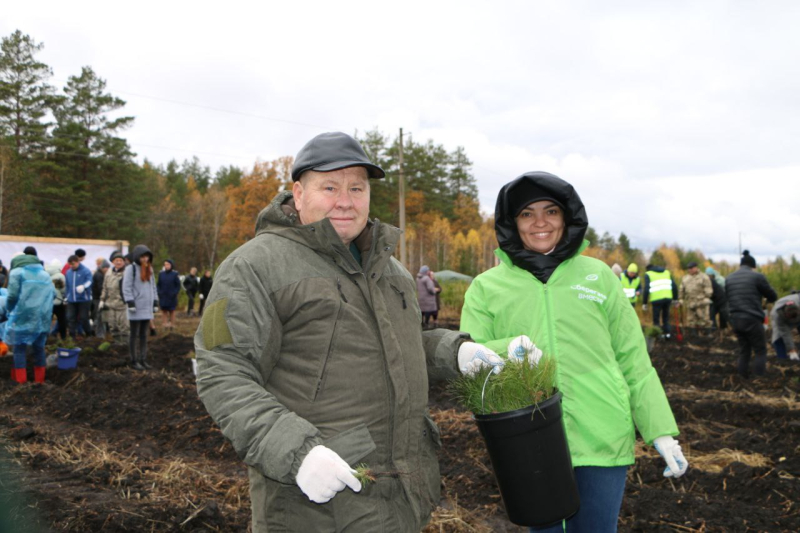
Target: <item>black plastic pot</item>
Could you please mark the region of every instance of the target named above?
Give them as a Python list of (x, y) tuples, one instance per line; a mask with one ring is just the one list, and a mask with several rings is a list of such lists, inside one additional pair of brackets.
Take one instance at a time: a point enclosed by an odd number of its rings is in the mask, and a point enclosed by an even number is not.
[(505, 507), (510, 521), (517, 525), (542, 527), (555, 524), (575, 514), (581, 507), (565, 431), (562, 420), (561, 400), (562, 394), (558, 391), (554, 396), (535, 406), (508, 412), (473, 416), (486, 444)]

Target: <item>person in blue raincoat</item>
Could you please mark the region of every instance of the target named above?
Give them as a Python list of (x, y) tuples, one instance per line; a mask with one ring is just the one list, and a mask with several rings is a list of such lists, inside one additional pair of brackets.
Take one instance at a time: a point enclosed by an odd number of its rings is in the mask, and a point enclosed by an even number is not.
[(12, 259), (8, 285), (7, 308), (9, 314), (4, 339), (9, 346), (13, 346), (14, 366), (12, 370), (12, 380), (21, 384), (27, 382), (26, 353), (29, 344), (32, 348), (34, 359), (34, 378), (36, 383), (43, 383), (45, 379), (46, 358), (44, 347), (50, 330), (55, 290), (50, 278), (38, 258), (32, 255), (20, 255)]
[[(5, 288), (0, 288), (0, 342), (4, 341), (5, 335), (5, 331), (8, 318), (7, 304), (7, 300), (8, 290)], [(0, 356), (5, 355), (3, 352)]]
[(158, 297), (160, 308), (162, 312), (162, 324), (165, 329), (171, 329), (174, 324), (175, 309), (178, 303), (178, 298), (181, 288), (181, 282), (178, 271), (174, 268), (174, 262), (171, 258), (164, 261), (163, 269), (159, 274), (157, 284)]

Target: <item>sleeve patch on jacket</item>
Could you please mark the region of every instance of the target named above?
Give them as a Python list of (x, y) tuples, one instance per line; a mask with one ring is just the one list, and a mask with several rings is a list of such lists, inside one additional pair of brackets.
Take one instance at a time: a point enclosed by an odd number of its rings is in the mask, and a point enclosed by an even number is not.
[(202, 322), (203, 332), (203, 340), (205, 349), (212, 350), (218, 346), (225, 344), (231, 344), (233, 341), (231, 333), (225, 319), (225, 313), (228, 302), (227, 297), (214, 302), (204, 310)]

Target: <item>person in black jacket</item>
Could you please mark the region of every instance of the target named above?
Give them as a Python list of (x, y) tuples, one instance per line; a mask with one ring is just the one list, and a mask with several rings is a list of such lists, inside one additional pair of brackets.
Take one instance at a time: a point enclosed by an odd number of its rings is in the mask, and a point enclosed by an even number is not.
[(207, 299), (213, 284), (212, 274), (211, 270), (206, 270), (202, 278), (200, 278), (199, 284), (199, 288), (200, 296), (199, 315), (202, 316), (205, 303)]
[(99, 307), (103, 287), (104, 277), (111, 265), (105, 258), (98, 258), (96, 261), (97, 267), (92, 277), (92, 306), (90, 318), (93, 320), (95, 333), (98, 337), (105, 338), (105, 326), (102, 311)]
[[(712, 325), (712, 330), (719, 330), (720, 332), (727, 329), (729, 321), (729, 312), (725, 290), (723, 286), (717, 281), (715, 275), (708, 275), (711, 281), (713, 293), (711, 299), (712, 302), (709, 307), (709, 315)], [(717, 326), (717, 314), (719, 317), (719, 322)]]
[(741, 376), (746, 378), (750, 376), (749, 365), (751, 353), (755, 352), (754, 365), (754, 375), (759, 376), (765, 375), (766, 367), (766, 338), (763, 324), (765, 316), (762, 305), (762, 298), (766, 298), (769, 303), (777, 301), (777, 295), (763, 274), (755, 271), (756, 261), (746, 249), (742, 256), (740, 269), (728, 276), (726, 280), (725, 289), (730, 313), (731, 323), (736, 334), (740, 349), (740, 355), (738, 365), (738, 371)]
[(192, 316), (194, 313), (194, 301), (199, 288), (199, 279), (197, 276), (197, 268), (192, 266), (188, 274), (183, 281), (183, 287), (187, 294), (188, 299), (187, 312), (187, 316)]

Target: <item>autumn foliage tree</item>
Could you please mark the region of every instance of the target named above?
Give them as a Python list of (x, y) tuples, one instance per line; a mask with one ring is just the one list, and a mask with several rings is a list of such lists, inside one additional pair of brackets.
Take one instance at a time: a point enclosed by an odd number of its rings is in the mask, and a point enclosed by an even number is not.
[(281, 190), (286, 186), (286, 170), (291, 168), (283, 158), (272, 162), (257, 161), (254, 165), (253, 169), (242, 177), (239, 186), (229, 187), (226, 191), (229, 206), (226, 218), (222, 228), (222, 238), (228, 241), (242, 243), (251, 238), (255, 235), (255, 223), (259, 213), (274, 197)]

